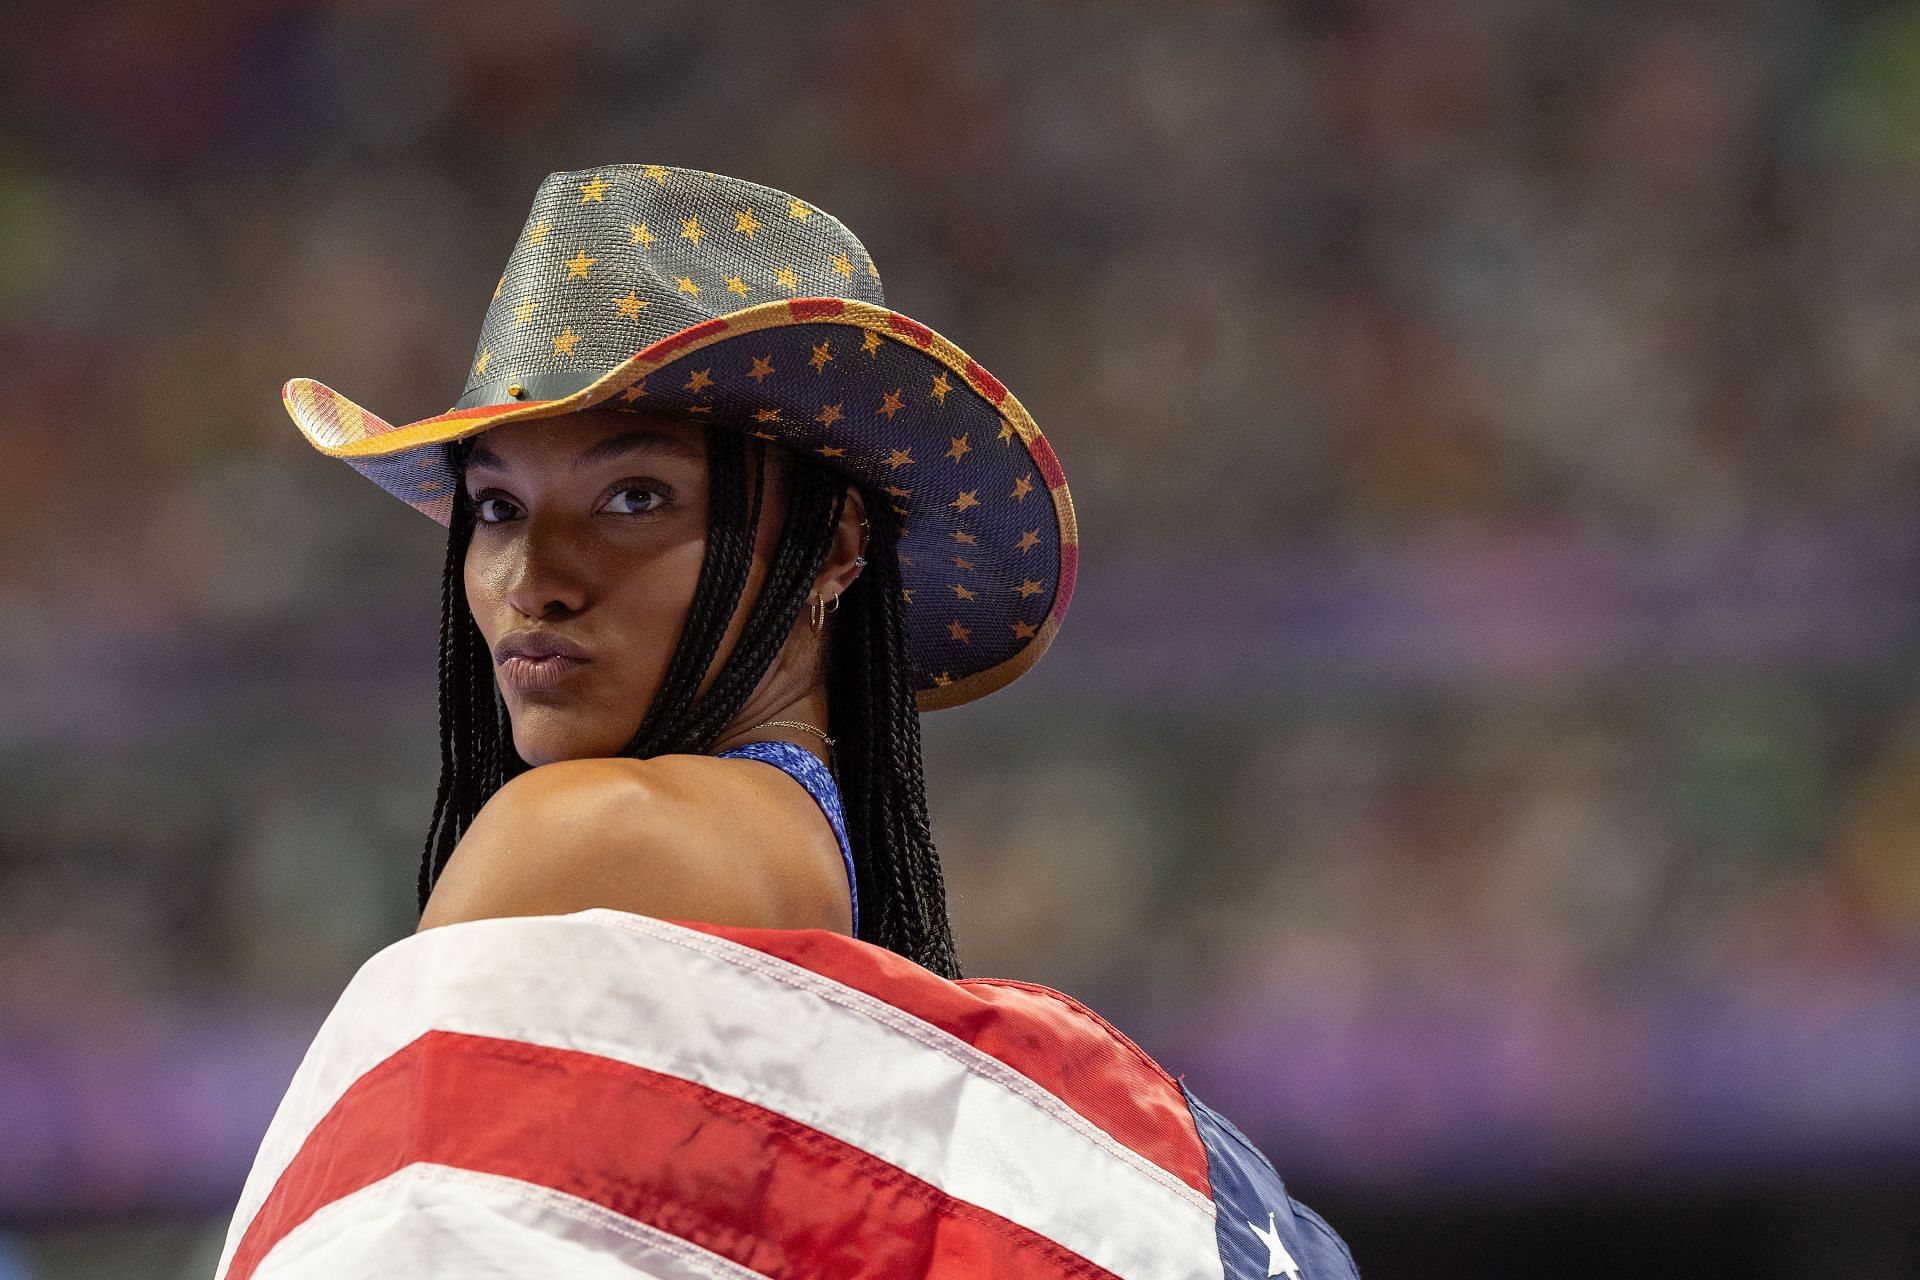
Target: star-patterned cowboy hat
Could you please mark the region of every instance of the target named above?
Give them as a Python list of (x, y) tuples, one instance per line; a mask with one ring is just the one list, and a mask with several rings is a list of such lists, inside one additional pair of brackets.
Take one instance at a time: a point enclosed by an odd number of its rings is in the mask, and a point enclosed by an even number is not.
[(1071, 598), (1077, 566), (1077, 529), (1067, 484), (1051, 447), (1017, 399), (977, 362), (925, 325), (885, 308), (878, 271), (860, 241), (836, 218), (785, 192), (709, 172), (658, 165), (620, 164), (551, 174), (541, 184), (491, 300), (464, 393), (448, 411), (396, 427), (313, 379), (286, 382), (283, 401), (308, 441), (443, 525), (450, 525), (456, 476), (444, 446), (495, 426), (601, 406), (685, 415), (810, 453), (884, 494), (903, 518), (899, 555), (919, 709), (956, 706), (994, 691), (1029, 668), (1052, 641)]

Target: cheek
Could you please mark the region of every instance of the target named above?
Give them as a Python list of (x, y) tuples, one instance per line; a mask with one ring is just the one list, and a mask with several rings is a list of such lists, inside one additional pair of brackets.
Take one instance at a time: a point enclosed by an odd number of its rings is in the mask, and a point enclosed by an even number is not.
[(466, 606), (489, 650), (508, 632), (527, 621), (513, 606), (509, 598), (511, 584), (509, 558), (476, 546), (469, 550), (463, 568), (463, 585)]
[(464, 580), (470, 601), (495, 602), (505, 595), (507, 584), (507, 557), (489, 552), (475, 545), (468, 551), (464, 565)]
[(686, 621), (701, 569), (701, 547), (696, 543), (625, 565), (618, 579), (610, 579), (589, 615), (581, 620), (587, 633), (601, 651), (601, 671), (589, 715), (607, 724), (611, 738), (629, 738), (661, 688)]
[(502, 593), (489, 582), (484, 563), (469, 552), (463, 567), (463, 592), (467, 608), (490, 647), (501, 629), (496, 623)]
[(617, 564), (618, 571), (602, 577), (604, 586), (597, 604), (602, 614), (601, 624), (610, 632), (643, 632), (650, 636), (665, 633), (676, 638), (695, 593), (702, 564), (702, 548), (697, 544), (680, 546), (642, 559), (627, 558)]

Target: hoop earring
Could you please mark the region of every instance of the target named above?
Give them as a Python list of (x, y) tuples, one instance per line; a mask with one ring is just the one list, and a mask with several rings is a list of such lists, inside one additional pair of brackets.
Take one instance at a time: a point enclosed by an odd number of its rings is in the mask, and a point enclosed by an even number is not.
[(816, 595), (809, 601), (810, 625), (812, 632), (816, 635), (820, 634), (825, 624), (825, 617), (824, 598)]

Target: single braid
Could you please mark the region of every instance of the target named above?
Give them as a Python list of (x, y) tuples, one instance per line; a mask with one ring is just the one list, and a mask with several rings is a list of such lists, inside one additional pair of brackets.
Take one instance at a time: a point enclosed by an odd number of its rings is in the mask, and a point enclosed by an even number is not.
[(453, 727), (450, 695), (455, 602), (453, 557), (456, 540), (450, 538), (443, 576), (437, 667), (438, 693), (437, 700), (441, 766), (433, 807), (433, 815), (417, 879), (418, 909), (424, 910), (431, 889), (439, 837), (452, 812), (448, 802), (458, 775), (455, 753), (456, 734)]

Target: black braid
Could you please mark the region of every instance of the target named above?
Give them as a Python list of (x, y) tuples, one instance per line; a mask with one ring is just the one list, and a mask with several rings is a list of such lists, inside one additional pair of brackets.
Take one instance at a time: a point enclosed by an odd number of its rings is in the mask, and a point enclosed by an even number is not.
[(835, 630), (828, 663), (829, 731), (837, 740), (836, 755), (862, 907), (862, 936), (909, 957), (945, 977), (961, 974), (947, 912), (943, 876), (930, 831), (904, 599), (896, 547), (901, 528), (888, 500), (868, 492), (866, 508), (871, 525), (867, 564), (833, 615)]
[(757, 686), (786, 641), (811, 592), (814, 579), (832, 546), (833, 528), (845, 496), (845, 485), (822, 466), (796, 467), (791, 471), (786, 518), (769, 571), (761, 586), (736, 649), (695, 712), (688, 732), (693, 739), (709, 744), (722, 733)]
[[(451, 695), (451, 673), (454, 666), (451, 641), (456, 621), (456, 539), (450, 539), (444, 568), (437, 667), (438, 691), (438, 718), (441, 747), (441, 767), (426, 846), (417, 878), (417, 891), (420, 908), (423, 912), (436, 874), (436, 868), (443, 860), (440, 854), (442, 829), (459, 806), (448, 804), (460, 768), (455, 758), (456, 741), (471, 741), (466, 735), (456, 733), (453, 721), (454, 699)], [(458, 607), (465, 612), (463, 596)]]
[(433, 884), (486, 799), (510, 776), (526, 769), (503, 729), (507, 715), (494, 678), (490, 654), (465, 602), (463, 580), (464, 553), (471, 536), (474, 515), (461, 486), (457, 486), (443, 577), (439, 662), (439, 708), (442, 772), (417, 888), (422, 911)]
[(732, 433), (709, 431), (709, 547), (681, 638), (669, 662), (659, 695), (654, 699), (638, 732), (618, 754), (642, 758), (690, 748), (683, 746), (689, 705), (722, 640), (748, 579), (753, 536), (758, 527), (765, 484), (765, 449), (752, 448), (754, 471), (750, 506), (744, 502), (745, 450), (750, 442)]
[[(904, 601), (896, 549), (901, 527), (885, 497), (863, 488), (870, 527), (865, 567), (831, 616), (827, 666), (829, 722), (861, 909), (861, 938), (897, 952), (946, 977), (960, 976), (927, 809)], [(734, 651), (703, 695), (698, 688), (744, 592), (766, 483), (766, 450), (736, 431), (709, 429), (709, 512), (707, 549), (689, 615), (658, 692), (633, 739), (617, 754), (637, 758), (709, 751), (770, 668), (809, 598), (814, 577), (828, 555), (851, 480), (805, 455), (792, 454), (786, 518), (768, 571)], [(447, 860), (489, 796), (528, 765), (512, 747), (510, 723), (484, 640), (464, 602), (464, 562), (475, 519), (463, 484), (456, 484), (444, 571), (438, 671), (442, 769), (418, 884), (421, 911)], [(462, 471), (470, 440), (448, 448), (456, 472)]]

